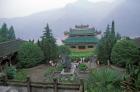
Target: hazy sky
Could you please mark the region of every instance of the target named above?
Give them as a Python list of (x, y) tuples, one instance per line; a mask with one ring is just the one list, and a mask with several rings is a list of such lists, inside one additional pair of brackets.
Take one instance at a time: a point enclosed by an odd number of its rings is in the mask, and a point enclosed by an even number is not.
[[(76, 0), (0, 0), (0, 18), (7, 18), (16, 17), (27, 16), (33, 13), (37, 13), (38, 12), (50, 10), (63, 7), (67, 4), (72, 3), (78, 1)], [(88, 0), (94, 2), (99, 2), (103, 1), (112, 2), (116, 0), (114, 0)], [(81, 1), (83, 0), (79, 0)]]

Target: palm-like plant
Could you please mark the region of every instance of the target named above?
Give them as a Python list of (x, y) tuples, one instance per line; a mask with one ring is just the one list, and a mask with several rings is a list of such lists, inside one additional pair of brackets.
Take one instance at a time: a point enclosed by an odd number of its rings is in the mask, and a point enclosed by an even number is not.
[(98, 68), (98, 69), (91, 71), (91, 72), (87, 81), (87, 85), (86, 88), (87, 86), (87, 91), (90, 92), (121, 92), (122, 90), (120, 86), (120, 83), (123, 79), (123, 75), (118, 72), (118, 71), (108, 68)]

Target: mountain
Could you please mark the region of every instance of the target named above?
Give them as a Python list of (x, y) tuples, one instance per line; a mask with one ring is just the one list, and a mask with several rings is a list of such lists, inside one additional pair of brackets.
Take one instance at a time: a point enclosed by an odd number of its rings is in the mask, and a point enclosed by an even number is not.
[(116, 22), (116, 28), (117, 26), (116, 30), (123, 35), (133, 37), (133, 38), (135, 37), (139, 37), (140, 35), (140, 25), (139, 27), (140, 21), (140, 17), (139, 19), (140, 14), (139, 10), (140, 8), (140, 4), (139, 6), (140, 0), (127, 0), (122, 4), (120, 5), (111, 12), (110, 13), (108, 17), (106, 17), (103, 21), (105, 22), (102, 22), (102, 25), (106, 25), (105, 24), (110, 22), (113, 18)]
[(45, 26), (46, 26), (46, 23), (49, 23), (51, 29), (52, 29), (55, 36), (59, 41), (64, 38), (63, 32), (67, 30), (69, 30), (69, 28), (74, 26), (76, 24), (91, 24), (89, 25), (94, 26), (99, 30), (100, 30), (104, 31), (106, 27), (107, 24), (114, 20), (116, 21), (116, 31), (117, 31), (123, 35), (134, 37), (136, 36), (140, 36), (140, 28), (139, 23), (140, 25), (140, 20), (139, 18), (140, 14), (138, 11), (140, 7), (139, 6), (137, 2), (140, 2), (137, 0), (130, 0), (126, 1), (121, 4), (120, 5), (117, 1), (114, 3), (108, 3), (106, 2), (94, 3), (84, 0), (80, 0), (76, 2), (71, 4), (66, 5), (64, 8), (53, 10), (52, 11), (42, 12), (38, 13), (23, 17), (7, 19), (0, 19), (0, 23), (1, 25), (4, 21), (5, 22), (9, 25), (13, 25), (16, 31), (16, 34), (18, 38), (27, 39), (32, 39), (34, 38), (36, 40), (41, 36)]

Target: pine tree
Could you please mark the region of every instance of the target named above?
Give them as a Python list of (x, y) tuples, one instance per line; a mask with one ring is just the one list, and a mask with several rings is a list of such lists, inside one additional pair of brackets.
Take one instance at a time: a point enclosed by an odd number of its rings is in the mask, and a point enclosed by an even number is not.
[(1, 27), (0, 30), (0, 42), (2, 42), (1, 30)]
[(116, 37), (119, 41), (121, 39), (121, 35), (118, 33), (117, 33)]
[(112, 25), (111, 30), (112, 35), (115, 36), (115, 23), (116, 22), (112, 21)]
[(106, 31), (99, 42), (97, 46), (97, 53), (98, 59), (99, 59), (101, 63), (106, 63), (107, 64), (108, 59), (111, 63), (111, 55), (112, 49), (114, 45), (117, 41), (118, 40), (120, 39), (120, 35), (117, 33), (116, 35), (115, 30), (115, 23), (116, 22), (112, 21), (111, 29), (109, 25), (107, 25)]
[(13, 26), (11, 26), (8, 32), (8, 38), (9, 40), (13, 40), (16, 39), (14, 30)]
[(45, 59), (47, 62), (51, 60), (55, 60), (58, 56), (58, 52), (57, 48), (56, 41), (52, 34), (52, 30), (50, 29), (48, 23), (46, 27), (45, 26), (45, 31), (43, 31), (42, 41), (40, 42), (42, 50), (44, 53)]
[(5, 22), (2, 26), (1, 31), (1, 35), (6, 38), (7, 37), (8, 27), (7, 29), (7, 24)]
[(3, 23), (2, 27), (0, 29), (0, 42), (8, 41), (11, 40), (15, 40), (16, 38), (13, 26), (12, 25), (8, 31), (7, 24), (5, 23)]
[(41, 43), (39, 39), (38, 38), (37, 44), (40, 48), (41, 47)]
[(8, 35), (8, 30), (7, 25), (8, 24), (4, 23), (1, 28), (0, 33), (1, 38), (0, 36), (0, 42), (7, 41), (8, 40), (8, 36), (7, 33)]

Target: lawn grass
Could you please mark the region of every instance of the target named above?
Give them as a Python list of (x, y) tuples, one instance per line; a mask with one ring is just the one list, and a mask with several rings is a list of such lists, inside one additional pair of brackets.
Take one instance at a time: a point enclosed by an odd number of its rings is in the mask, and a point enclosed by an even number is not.
[(72, 57), (81, 58), (83, 57), (87, 58), (91, 56), (95, 55), (95, 50), (93, 49), (89, 49), (85, 50), (71, 50), (71, 51), (70, 57), (74, 58)]

